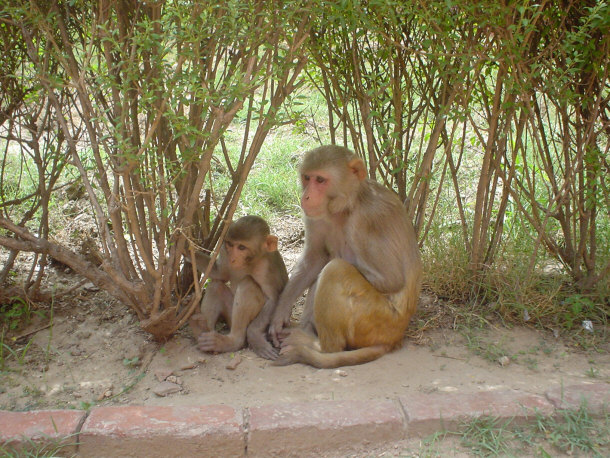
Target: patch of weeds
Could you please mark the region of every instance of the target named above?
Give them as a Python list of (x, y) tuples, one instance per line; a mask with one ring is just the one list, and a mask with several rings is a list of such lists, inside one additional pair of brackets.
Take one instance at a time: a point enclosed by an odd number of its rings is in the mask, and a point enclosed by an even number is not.
[(554, 352), (554, 348), (548, 344), (545, 340), (540, 340), (539, 343), (539, 347), (542, 351), (545, 356), (549, 356)]
[(432, 435), (422, 443), (421, 456), (448, 456), (437, 452), (444, 449), (444, 443), (449, 438), (459, 438), (461, 451), (465, 452), (467, 456), (535, 456), (548, 457), (557, 456), (558, 452), (571, 456), (589, 456), (600, 457), (607, 456), (607, 449), (610, 444), (610, 413), (606, 412), (602, 418), (593, 418), (584, 402), (578, 409), (560, 409), (555, 416), (546, 416), (537, 411), (533, 423), (522, 425), (514, 425), (512, 419), (504, 420), (492, 417), (481, 417), (463, 424), (455, 431), (447, 431)]
[(480, 417), (464, 425), (460, 432), (462, 445), (473, 451), (476, 456), (501, 456), (508, 455), (511, 449), (510, 445), (514, 437), (512, 432), (508, 428), (512, 420), (504, 421), (491, 417)]
[(11, 356), (15, 359), (19, 366), (23, 366), (25, 363), (25, 359), (28, 351), (32, 343), (32, 340), (29, 340), (23, 348), (19, 349), (13, 349), (7, 344), (3, 342), (0, 342), (0, 369), (4, 370), (5, 366), (5, 361), (8, 356)]
[(10, 330), (16, 330), (19, 326), (30, 323), (32, 316), (32, 310), (30, 304), (20, 297), (12, 297), (9, 303), (5, 304), (0, 304), (0, 324), (3, 328), (6, 327)]
[[(545, 356), (549, 356), (554, 352), (554, 348), (550, 345), (543, 339), (538, 340), (538, 344), (533, 346), (526, 352), (530, 354), (537, 354), (541, 351)], [(521, 351), (518, 353), (523, 354), (527, 353), (524, 351)]]
[(589, 298), (580, 294), (574, 294), (567, 297), (561, 302), (562, 310), (559, 316), (562, 322), (563, 327), (570, 330), (577, 326), (580, 326), (583, 320), (590, 319), (596, 308), (595, 303)]
[(80, 410), (84, 410), (86, 411), (98, 404), (94, 401), (90, 402), (84, 401), (80, 401), (79, 404), (79, 408)]
[(24, 437), (21, 441), (19, 449), (14, 448), (9, 444), (0, 445), (0, 455), (9, 458), (23, 458), (46, 457), (71, 456), (76, 456), (75, 454), (69, 455), (65, 449), (75, 447), (77, 443), (76, 437), (68, 436), (62, 439), (57, 439), (43, 435), (34, 441), (30, 438)]
[(445, 450), (444, 441), (446, 440), (448, 432), (444, 431), (439, 431), (441, 432), (436, 432), (422, 440), (421, 445), (418, 456), (427, 457), (432, 457), (443, 456)]
[[(537, 415), (534, 427), (536, 432), (541, 435), (546, 441), (559, 450), (570, 455), (581, 453), (589, 453), (599, 457), (604, 456), (603, 452), (610, 443), (610, 413), (606, 412), (603, 419), (595, 420), (590, 414), (585, 402), (577, 409), (562, 409), (558, 411), (559, 417), (549, 417)], [(547, 451), (548, 456), (552, 456), (552, 451)]]
[(585, 373), (587, 377), (592, 378), (598, 378), (599, 376), (599, 371), (596, 367), (592, 366), (591, 366)]
[(137, 356), (133, 358), (124, 358), (123, 361), (123, 365), (127, 367), (136, 367), (140, 365), (141, 363), (138, 356)]
[(6, 370), (6, 361), (8, 357), (13, 357), (21, 367), (24, 365), (26, 355), (31, 345), (31, 340), (22, 348), (18, 350), (12, 347), (15, 339), (7, 339), (7, 331), (14, 331), (20, 327), (30, 323), (34, 313), (38, 314), (39, 312), (33, 312), (30, 304), (26, 301), (18, 297), (12, 297), (9, 303), (4, 304), (0, 304), (0, 371)]
[(535, 372), (538, 368), (538, 360), (530, 356), (528, 356), (524, 358), (521, 361), (527, 368)]
[(9, 375), (8, 373), (4, 373), (0, 379), (0, 385), (1, 387), (0, 392), (4, 392), (2, 390), (6, 391), (6, 387), (14, 388), (19, 386), (20, 382), (14, 377)]
[(42, 397), (44, 393), (38, 388), (27, 385), (23, 387), (23, 396), (25, 397), (34, 398), (32, 399), (40, 398)]
[(498, 359), (504, 356), (510, 357), (510, 352), (503, 347), (501, 343), (488, 342), (477, 333), (468, 328), (462, 328), (461, 333), (466, 340), (466, 344), (468, 349), (475, 354), (492, 363), (496, 363)]
[(21, 410), (28, 411), (37, 410), (41, 410), (47, 408), (49, 404), (42, 399), (43, 398), (40, 398), (36, 399), (28, 399), (28, 400), (25, 404)]
[(605, 329), (599, 332), (596, 331), (592, 333), (587, 331), (582, 330), (570, 336), (573, 343), (581, 348), (586, 351), (590, 351), (594, 352), (605, 353), (604, 346), (607, 342), (608, 337), (607, 332)]

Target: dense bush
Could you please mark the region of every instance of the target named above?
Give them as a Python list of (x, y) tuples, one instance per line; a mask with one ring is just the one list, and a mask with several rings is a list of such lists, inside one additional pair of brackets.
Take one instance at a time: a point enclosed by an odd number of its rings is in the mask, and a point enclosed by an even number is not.
[[(567, 1), (522, 5), (511, 2), (429, 1), (257, 2), (239, 1), (95, 2), (7, 2), (0, 14), (2, 98), (0, 102), (2, 146), (0, 176), (0, 245), (8, 249), (0, 274), (0, 284), (6, 284), (18, 252), (34, 252), (31, 273), (19, 290), (32, 295), (40, 286), (49, 257), (66, 264), (134, 309), (146, 330), (163, 339), (180, 327), (198, 304), (204, 280), (182, 263), (182, 254), (199, 248), (212, 249), (232, 216), (249, 173), (270, 131), (289, 122), (299, 129), (315, 115), (299, 108), (303, 94), (320, 91), (329, 113), (323, 123), (330, 141), (347, 144), (367, 160), (370, 176), (397, 190), (415, 222), (426, 261), (429, 286), (439, 295), (456, 300), (476, 299), (498, 303), (506, 315), (548, 315), (556, 303), (569, 312), (575, 301), (603, 320), (610, 290), (610, 195), (608, 190), (610, 9), (607, 1)], [(53, 241), (53, 199), (75, 192), (89, 200), (96, 231), (83, 239), (81, 249)]]

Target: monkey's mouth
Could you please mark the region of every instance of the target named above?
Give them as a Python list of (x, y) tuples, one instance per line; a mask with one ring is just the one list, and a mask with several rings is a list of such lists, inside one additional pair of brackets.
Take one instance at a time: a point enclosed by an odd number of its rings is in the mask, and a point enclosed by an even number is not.
[(323, 212), (309, 211), (304, 208), (303, 207), (303, 211), (306, 217), (314, 220), (321, 219), (324, 215), (324, 213)]

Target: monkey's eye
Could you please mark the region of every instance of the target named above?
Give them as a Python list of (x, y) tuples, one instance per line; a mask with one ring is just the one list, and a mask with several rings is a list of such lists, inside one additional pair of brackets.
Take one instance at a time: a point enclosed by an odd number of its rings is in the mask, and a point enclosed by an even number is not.
[(321, 184), (327, 181), (326, 178), (325, 178), (321, 176), (316, 176), (316, 182), (320, 184)]
[(225, 245), (230, 248), (233, 247), (233, 243), (232, 242), (227, 240), (226, 242), (225, 240)]
[(243, 251), (247, 249), (247, 247), (245, 245), (241, 244), (237, 246), (238, 250)]
[(308, 175), (304, 175), (303, 174), (302, 179), (304, 182), (308, 182), (310, 180), (310, 176)]

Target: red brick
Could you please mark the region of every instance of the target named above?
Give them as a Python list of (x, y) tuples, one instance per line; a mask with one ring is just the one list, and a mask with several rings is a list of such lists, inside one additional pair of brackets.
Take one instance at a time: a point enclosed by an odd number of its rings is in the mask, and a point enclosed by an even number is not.
[(34, 411), (22, 412), (0, 411), (0, 443), (9, 449), (22, 450), (30, 448), (35, 444), (37, 449), (44, 445), (49, 450), (54, 450), (60, 446), (62, 454), (70, 455), (76, 453), (77, 435), (79, 428), (86, 416), (86, 412), (74, 410), (46, 410), (44, 411)]
[(603, 414), (610, 411), (610, 384), (604, 383), (592, 383), (590, 384), (582, 384), (563, 387), (558, 387), (550, 389), (546, 392), (546, 397), (556, 408), (567, 409), (578, 409), (584, 401), (588, 410), (594, 414)]
[(93, 409), (82, 427), (79, 456), (88, 457), (144, 456), (149, 457), (193, 456), (245, 456), (245, 435), (243, 425), (243, 414), (228, 406), (211, 405), (202, 407), (182, 406), (178, 407), (156, 406), (101, 407)]
[(317, 456), (321, 453), (330, 451), (345, 450), (358, 446), (381, 443), (403, 439), (405, 435), (404, 418), (397, 403), (390, 401), (316, 401), (316, 402), (273, 405), (250, 408), (248, 443), (248, 456)]
[(546, 415), (552, 414), (554, 408), (544, 397), (517, 391), (488, 391), (477, 393), (437, 393), (406, 396), (400, 398), (407, 415), (409, 436), (424, 436), (443, 429), (450, 430), (455, 429), (462, 421), (484, 416), (491, 416), (507, 420), (513, 419), (516, 423), (534, 415), (536, 411)]

